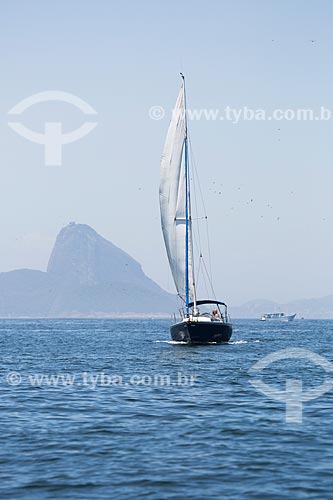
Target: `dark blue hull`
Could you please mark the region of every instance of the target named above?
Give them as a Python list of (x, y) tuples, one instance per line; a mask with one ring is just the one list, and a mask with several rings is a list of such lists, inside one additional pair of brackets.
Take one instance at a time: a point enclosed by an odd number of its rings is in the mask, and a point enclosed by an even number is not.
[(228, 342), (232, 335), (232, 326), (230, 323), (214, 322), (181, 322), (171, 326), (171, 336), (174, 341), (180, 341), (194, 344), (219, 343)]

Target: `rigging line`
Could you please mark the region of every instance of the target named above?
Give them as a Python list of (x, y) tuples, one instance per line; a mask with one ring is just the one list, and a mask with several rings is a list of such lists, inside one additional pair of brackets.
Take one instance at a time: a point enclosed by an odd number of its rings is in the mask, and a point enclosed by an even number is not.
[[(193, 170), (196, 177), (197, 183), (193, 184), (198, 184), (201, 201), (203, 208), (205, 216), (206, 222), (206, 232), (207, 246), (208, 254), (209, 270), (211, 278), (210, 280), (212, 288), (213, 294), (215, 297), (215, 292), (213, 288), (212, 281), (212, 270), (211, 247), (210, 242), (209, 231), (208, 220), (206, 207), (199, 179), (198, 171), (196, 163), (194, 156), (192, 144), (190, 138), (189, 141), (189, 147), (191, 158), (191, 162), (193, 166), (192, 170)], [(199, 213), (198, 210), (197, 213)]]
[[(193, 237), (196, 252), (198, 256), (200, 266), (200, 270), (203, 275), (203, 272), (201, 268), (201, 264), (200, 260), (202, 257), (203, 250), (201, 230), (200, 225), (198, 221), (202, 219), (205, 219), (205, 217), (198, 217), (194, 219), (196, 223), (193, 227), (194, 239)], [(194, 200), (195, 210), (197, 214), (199, 213), (198, 202), (198, 198), (197, 194), (196, 183), (192, 181), (193, 190), (193, 194)], [(197, 278), (197, 285), (200, 278), (200, 274), (198, 269)]]
[[(195, 220), (196, 224), (194, 226), (193, 224), (193, 229), (197, 238), (195, 238), (196, 249), (199, 254), (199, 256), (202, 252), (202, 244), (201, 237), (200, 226), (198, 222), (199, 219), (197, 217)], [(196, 211), (198, 211), (197, 206), (197, 201), (196, 192), (194, 188), (194, 195), (195, 207)], [(192, 186), (194, 184), (193, 182)]]
[[(199, 181), (199, 178), (198, 171), (194, 157), (192, 144), (190, 144), (190, 150), (195, 173), (199, 187), (200, 196), (204, 211), (206, 222), (206, 237), (207, 243), (208, 259), (209, 271), (211, 279), (210, 280), (212, 288), (213, 294), (214, 295), (215, 295), (212, 284), (212, 275), (213, 277), (212, 267), (211, 250), (209, 232), (209, 225), (206, 207), (204, 200), (203, 194), (201, 189), (201, 185)], [(206, 272), (208, 273), (207, 269)]]
[[(210, 294), (209, 290), (208, 292), (207, 280), (212, 294), (215, 299), (217, 298), (212, 283), (212, 281), (208, 272), (204, 257), (202, 253), (198, 248), (197, 242), (195, 241), (196, 250), (198, 251), (199, 255), (199, 266), (197, 280), (197, 285), (199, 281), (199, 268), (201, 271), (201, 275), (203, 279), (204, 285), (205, 290), (208, 297)], [(201, 269), (201, 261), (203, 264), (203, 269)]]
[(197, 183), (198, 183), (201, 201), (201, 202), (203, 206), (205, 216), (207, 216), (207, 212), (205, 203), (201, 187), (199, 180), (199, 177), (196, 162), (194, 156), (193, 148), (192, 143), (190, 137), (189, 140), (189, 148), (191, 156), (191, 163), (192, 163), (194, 168), (193, 169), (197, 178)]
[[(196, 282), (197, 284), (197, 289), (198, 287), (200, 282), (200, 278), (201, 274), (202, 274), (201, 263), (202, 250), (201, 248), (200, 233), (199, 228), (196, 227), (194, 240), (195, 252), (196, 250), (197, 259), (199, 262), (199, 268), (197, 272)], [(198, 239), (196, 236), (198, 233)]]
[(217, 299), (214, 288), (212, 282), (212, 281), (207, 270), (207, 269), (204, 259), (203, 260), (203, 264), (207, 274), (207, 279), (208, 277), (209, 282), (212, 292), (213, 295), (215, 300)]
[[(202, 256), (202, 243), (200, 225), (198, 221), (201, 218), (197, 217), (191, 220), (196, 222), (192, 224), (193, 234), (193, 241), (195, 246), (195, 250), (198, 256), (199, 262), (199, 267), (196, 274), (196, 284), (198, 289), (199, 284), (201, 275), (205, 276), (202, 270), (201, 261), (200, 257)], [(199, 215), (198, 200), (197, 189), (196, 182), (192, 182), (194, 205), (196, 215)], [(191, 154), (191, 161), (193, 157)], [(206, 283), (205, 284), (206, 287)]]
[(208, 278), (207, 273), (204, 274), (203, 272), (205, 286), (205, 290), (208, 297), (210, 295), (208, 289), (208, 283), (207, 285)]
[[(204, 284), (205, 292), (207, 295), (208, 297), (209, 295), (209, 293), (207, 284), (207, 280), (208, 276), (206, 276), (206, 274), (203, 270), (202, 275)], [(200, 259), (204, 264), (204, 260), (202, 256), (201, 255), (201, 259)]]
[[(194, 156), (192, 144), (190, 140), (189, 141), (189, 146), (191, 158), (191, 162), (193, 165), (193, 169), (196, 179), (196, 183), (194, 183), (195, 187), (198, 185), (199, 193), (204, 215), (204, 216), (200, 218), (207, 220), (207, 224), (208, 226), (208, 222), (207, 212), (201, 187), (200, 181), (199, 178), (198, 171), (196, 163)], [(197, 214), (199, 214), (199, 211), (197, 207)], [(196, 202), (197, 206), (198, 206), (197, 200)]]
[(199, 282), (200, 273), (201, 269), (201, 260), (199, 257), (199, 262), (197, 274), (196, 279), (197, 286)]
[[(212, 295), (216, 300), (216, 295), (212, 285), (212, 282), (209, 275), (202, 252), (198, 247), (198, 244), (196, 239), (194, 239), (195, 248), (199, 255), (199, 267), (197, 275), (197, 285), (200, 280), (200, 276), (202, 276), (205, 291), (208, 297), (210, 293), (208, 289), (207, 281), (208, 281), (211, 291)], [(203, 267), (202, 269), (201, 262), (203, 263)], [(201, 271), (201, 275), (199, 275), (199, 271)]]
[[(212, 278), (212, 262), (211, 253), (210, 240), (208, 223), (208, 219), (206, 219), (206, 233), (207, 243), (208, 255), (209, 269), (210, 275)], [(215, 296), (215, 292), (212, 284), (213, 295)]]
[(202, 252), (198, 245), (199, 238), (196, 237), (196, 227), (195, 229), (193, 225), (192, 227), (193, 233), (193, 243), (195, 248), (195, 252), (198, 254), (199, 266), (199, 267), (196, 274), (196, 283), (198, 287), (199, 277), (200, 277), (199, 275), (200, 265), (201, 267), (200, 257), (202, 256)]
[[(198, 221), (202, 218), (201, 217), (197, 217), (193, 220), (195, 220), (196, 224), (193, 224), (193, 229), (197, 237), (194, 238), (196, 247), (196, 250), (199, 256), (202, 254), (203, 247), (202, 244), (202, 238), (200, 225)], [(199, 215), (198, 197), (197, 190), (197, 183), (199, 182), (192, 182), (195, 211), (197, 216)], [(191, 157), (191, 162), (192, 164), (193, 157), (193, 153), (194, 152), (190, 151)], [(199, 279), (199, 274), (198, 277)]]
[[(196, 182), (192, 182), (193, 191), (194, 203), (195, 211), (197, 216), (195, 219), (191, 219), (198, 221), (199, 219), (198, 215), (199, 215), (198, 203), (197, 194), (197, 189)], [(200, 227), (198, 223), (196, 226), (197, 227), (198, 235), (198, 241), (200, 250), (201, 252), (202, 247), (201, 240)], [(191, 162), (192, 164), (193, 156), (190, 149), (191, 158)]]
[[(204, 270), (202, 270), (202, 265), (201, 267), (202, 261), (202, 254), (203, 253), (199, 252), (199, 259), (198, 257), (199, 262), (196, 279), (197, 286), (200, 281), (200, 276), (202, 276), (205, 290), (208, 296), (208, 291), (205, 274)], [(196, 251), (198, 251), (198, 246), (196, 241), (195, 240)]]
[(200, 261), (201, 251), (199, 247), (198, 246), (198, 242), (196, 236), (196, 231), (192, 225), (193, 235), (193, 242), (195, 249), (199, 257), (198, 259), (199, 261), (199, 268), (196, 274), (196, 285), (198, 288), (199, 278), (200, 278), (199, 271), (201, 263)]
[[(212, 295), (216, 300), (216, 294), (213, 286), (212, 279), (212, 274), (213, 273), (209, 274), (205, 260), (203, 256), (202, 248), (199, 248), (197, 238), (194, 238), (194, 243), (196, 252), (198, 253), (199, 259), (199, 267), (196, 280), (198, 286), (200, 276), (199, 274), (199, 270), (200, 268), (202, 279), (203, 277), (204, 287), (208, 297), (210, 294), (208, 290), (207, 282), (208, 280), (209, 285)], [(203, 264), (203, 269), (201, 265), (201, 264), (201, 260)]]

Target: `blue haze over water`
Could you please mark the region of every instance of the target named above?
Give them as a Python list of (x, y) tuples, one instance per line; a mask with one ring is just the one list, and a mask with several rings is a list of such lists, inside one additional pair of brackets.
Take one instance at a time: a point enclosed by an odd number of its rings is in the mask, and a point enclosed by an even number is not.
[[(249, 381), (254, 378), (249, 370), (253, 364), (268, 354), (287, 347), (309, 348), (332, 362), (332, 321), (297, 321), (287, 324), (271, 324), (245, 320), (236, 321), (232, 340), (228, 345), (188, 346), (169, 342), (169, 322), (164, 320), (0, 320), (0, 410), (0, 498), (26, 499), (195, 499), (311, 499), (326, 500), (332, 498), (333, 457), (332, 420), (333, 391), (304, 404), (303, 423), (286, 424), (284, 405), (256, 391)], [(262, 380), (283, 390), (286, 379), (302, 379), (304, 390), (319, 385), (330, 376), (321, 368), (307, 361), (290, 359), (274, 363), (264, 371)], [(34, 386), (31, 376), (38, 375), (76, 375), (72, 386)], [(134, 385), (130, 377), (144, 377), (145, 384), (161, 375), (170, 375), (171, 384)], [(122, 377), (122, 385), (107, 385), (109, 375)], [(82, 377), (98, 376), (95, 389)], [(185, 377), (196, 376), (192, 385), (185, 385)], [(103, 372), (104, 386), (100, 383)]]

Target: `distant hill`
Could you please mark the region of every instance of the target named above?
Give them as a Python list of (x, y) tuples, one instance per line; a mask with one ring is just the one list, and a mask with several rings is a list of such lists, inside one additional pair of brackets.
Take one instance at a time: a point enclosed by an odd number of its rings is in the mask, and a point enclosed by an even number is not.
[[(88, 225), (70, 223), (60, 231), (51, 254), (46, 272), (36, 270), (22, 269), (0, 274), (0, 317), (100, 317), (130, 315), (168, 315), (177, 309), (176, 297), (166, 292), (145, 275), (139, 263), (119, 248), (99, 235)], [(261, 299), (253, 300), (238, 307), (230, 307), (231, 318), (260, 318), (263, 313), (274, 312), (297, 313), (297, 317), (325, 319), (333, 319), (333, 294), (322, 298), (298, 300), (283, 304)]]
[(71, 223), (60, 231), (55, 243), (46, 272), (24, 269), (4, 273), (0, 273), (0, 317), (71, 317), (110, 316), (132, 314), (168, 314), (175, 310), (177, 298), (163, 290), (154, 282), (145, 275), (139, 263), (119, 248), (99, 235), (88, 225)]
[(297, 300), (282, 304), (280, 304), (262, 299), (253, 300), (246, 303), (241, 306), (230, 308), (231, 315), (235, 318), (260, 318), (262, 314), (272, 312), (284, 312), (290, 314), (297, 313), (296, 318), (319, 319), (333, 319), (333, 295), (330, 295), (320, 298)]

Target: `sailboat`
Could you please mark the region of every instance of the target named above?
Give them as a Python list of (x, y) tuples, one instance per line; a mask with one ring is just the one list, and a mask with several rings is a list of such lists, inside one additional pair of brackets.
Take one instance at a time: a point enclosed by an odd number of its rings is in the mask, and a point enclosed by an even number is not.
[(181, 73), (182, 83), (168, 130), (161, 161), (161, 172), (159, 196), (160, 200), (161, 224), (168, 259), (178, 295), (182, 302), (179, 320), (174, 315), (174, 322), (171, 326), (171, 336), (173, 340), (194, 344), (217, 343), (228, 342), (232, 334), (232, 325), (229, 319), (227, 305), (223, 302), (212, 298), (203, 300), (197, 300), (197, 294), (194, 269), (193, 238), (191, 206), (191, 175), (189, 161), (189, 144), (187, 120), (185, 78)]

